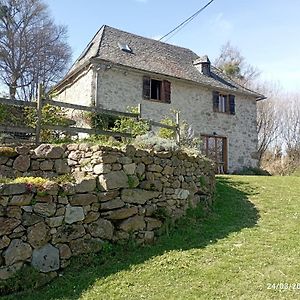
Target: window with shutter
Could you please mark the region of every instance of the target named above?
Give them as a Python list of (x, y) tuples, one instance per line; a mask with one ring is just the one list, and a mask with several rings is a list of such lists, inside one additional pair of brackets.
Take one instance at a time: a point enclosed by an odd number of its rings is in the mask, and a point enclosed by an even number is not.
[(235, 96), (233, 95), (229, 95), (229, 108), (230, 114), (236, 115), (235, 114)]
[(230, 95), (222, 94), (216, 91), (214, 91), (213, 94), (213, 111), (216, 112), (225, 113), (234, 115), (235, 113), (235, 97), (234, 95)]
[(147, 100), (151, 100), (164, 102), (167, 103), (171, 103), (171, 84), (170, 82), (166, 80), (161, 81), (163, 80), (152, 79), (148, 76), (144, 76), (143, 79), (143, 98)]
[(171, 103), (171, 83), (168, 81), (164, 80), (163, 83), (163, 95), (162, 100), (166, 102), (167, 103)]
[(143, 79), (143, 98), (146, 99), (150, 99), (151, 84), (151, 80), (150, 77), (144, 76)]
[(213, 111), (217, 112), (218, 110), (219, 112), (219, 92), (214, 91), (213, 94)]

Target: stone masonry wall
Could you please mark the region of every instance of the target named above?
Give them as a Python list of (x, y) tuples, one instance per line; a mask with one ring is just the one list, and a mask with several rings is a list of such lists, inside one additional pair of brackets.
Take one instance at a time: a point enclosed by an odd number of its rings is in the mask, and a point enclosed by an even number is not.
[[(99, 71), (98, 82), (98, 104), (105, 108), (114, 109), (123, 111), (130, 107), (136, 106), (141, 102), (143, 117), (159, 121), (166, 116), (171, 116), (174, 109), (180, 111), (180, 118), (187, 121), (193, 127), (195, 134), (199, 134), (213, 135), (214, 131), (217, 135), (227, 137), (228, 143), (228, 170), (231, 172), (247, 167), (253, 167), (257, 166), (257, 143), (256, 118), (256, 101), (254, 97), (249, 97), (239, 94), (235, 94), (236, 114), (233, 115), (215, 112), (213, 110), (212, 94), (213, 88), (209, 88), (193, 83), (191, 83), (157, 74), (152, 75), (139, 72), (121, 70), (116, 67), (113, 67), (105, 71)], [(160, 103), (156, 101), (143, 100), (142, 92), (144, 75), (148, 75), (155, 79), (161, 80), (166, 79), (171, 82), (171, 103)], [(229, 93), (225, 91), (217, 90), (220, 92)]]
[(189, 156), (183, 152), (158, 152), (135, 149), (132, 145), (122, 150), (85, 144), (63, 146), (42, 145), (33, 151), (25, 147), (18, 147), (15, 152), (0, 157), (0, 175), (13, 177), (22, 176), (31, 176), (52, 177), (72, 173), (77, 182), (64, 182), (59, 184), (50, 180), (41, 186), (28, 183), (18, 183), (0, 184), (0, 280), (4, 280), (12, 276), (26, 264), (30, 264), (39, 271), (53, 277), (61, 269), (68, 265), (70, 257), (82, 254), (101, 251), (103, 241), (116, 242), (132, 237), (140, 243), (150, 243), (154, 241), (156, 231), (163, 226), (164, 217), (175, 219), (181, 217), (189, 206), (195, 207), (200, 201), (208, 207), (211, 203), (215, 183), (213, 165), (210, 161), (198, 156)]
[[(102, 108), (126, 111), (128, 107), (137, 106), (140, 102), (142, 106), (143, 117), (159, 121), (166, 116), (171, 116), (174, 109), (180, 111), (180, 116), (182, 120), (186, 120), (192, 126), (196, 134), (212, 135), (215, 133), (220, 136), (227, 137), (228, 143), (228, 169), (230, 173), (245, 167), (257, 167), (257, 146), (258, 138), (256, 128), (256, 98), (240, 94), (235, 94), (236, 111), (235, 115), (213, 112), (212, 94), (213, 88), (205, 87), (195, 83), (168, 77), (158, 74), (143, 73), (142, 71), (111, 65), (107, 69), (100, 64), (94, 66), (98, 71), (98, 76), (92, 76), (92, 71), (64, 90), (57, 96), (57, 100), (70, 102), (78, 104), (90, 105), (94, 102)], [(162, 103), (143, 99), (143, 76), (150, 75), (152, 79), (163, 80), (165, 79), (171, 82), (171, 103)], [(228, 94), (227, 91), (217, 90), (221, 92)], [(97, 91), (93, 91), (96, 87)]]

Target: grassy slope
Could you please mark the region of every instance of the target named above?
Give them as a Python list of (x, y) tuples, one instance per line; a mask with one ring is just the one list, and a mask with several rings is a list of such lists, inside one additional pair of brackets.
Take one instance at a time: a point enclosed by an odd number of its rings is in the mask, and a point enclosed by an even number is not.
[[(300, 227), (300, 177), (273, 177), (221, 176), (218, 180), (217, 198), (212, 216), (203, 222), (196, 221), (202, 216), (200, 211), (194, 212), (167, 236), (162, 237), (154, 246), (136, 249), (129, 246), (124, 250), (107, 249), (106, 253), (92, 259), (81, 259), (78, 265), (70, 267), (68, 271), (49, 285), (39, 290), (5, 298), (6, 299), (86, 299), (253, 299), (300, 299), (300, 245), (299, 241)], [(268, 283), (298, 283), (299, 290), (268, 289)], [(109, 262), (102, 257), (109, 257)]]

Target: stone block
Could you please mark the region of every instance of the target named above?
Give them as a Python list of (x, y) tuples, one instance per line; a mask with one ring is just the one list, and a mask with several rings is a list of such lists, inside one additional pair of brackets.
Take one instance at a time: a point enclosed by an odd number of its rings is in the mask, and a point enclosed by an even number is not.
[(94, 194), (87, 193), (89, 194), (77, 194), (70, 197), (69, 200), (70, 204), (74, 206), (84, 206), (89, 205), (93, 203), (98, 201), (98, 197)]
[(130, 163), (132, 164), (127, 164), (123, 165), (123, 169), (124, 171), (127, 175), (132, 175), (134, 174), (136, 169), (136, 164), (134, 163)]
[(67, 224), (60, 227), (58, 227), (57, 231), (53, 236), (52, 242), (55, 244), (60, 243), (64, 243), (69, 242), (72, 240), (77, 239), (85, 235), (85, 233), (86, 233), (84, 228), (83, 225), (67, 225)]
[(145, 218), (145, 219), (147, 226), (147, 230), (151, 230), (150, 231), (154, 229), (160, 228), (162, 226), (162, 222), (159, 220), (154, 218), (150, 218), (149, 217)]
[(19, 219), (3, 217), (0, 217), (0, 236), (7, 235), (11, 234), (15, 228), (19, 225), (20, 225), (21, 221)]
[(42, 161), (40, 164), (39, 168), (43, 171), (48, 171), (52, 170), (54, 165), (53, 161), (49, 160), (44, 160), (46, 161)]
[(96, 188), (96, 178), (91, 176), (92, 177), (84, 177), (76, 180), (75, 191), (78, 193), (85, 193), (94, 191)]
[(105, 213), (102, 214), (105, 218), (113, 220), (118, 220), (125, 219), (134, 215), (138, 213), (138, 208), (136, 207), (132, 207), (128, 208), (123, 208)]
[(103, 219), (99, 218), (96, 222), (91, 223), (88, 227), (88, 230), (91, 235), (91, 236), (96, 237), (103, 239), (111, 240), (113, 236), (114, 228), (114, 227), (110, 221)]
[(151, 172), (155, 172), (159, 173), (162, 172), (163, 169), (160, 165), (156, 164), (152, 164), (147, 166), (147, 170)]
[(123, 221), (120, 225), (120, 229), (126, 232), (133, 232), (139, 230), (143, 230), (146, 226), (146, 224), (144, 220), (143, 216), (135, 216)]
[(45, 217), (50, 217), (54, 215), (56, 210), (56, 204), (54, 203), (38, 203), (33, 206), (33, 210), (35, 213)]
[(84, 211), (82, 207), (74, 207), (69, 205), (66, 207), (65, 216), (65, 221), (67, 224), (71, 224), (76, 222), (84, 220), (85, 216), (84, 215)]
[(57, 159), (56, 161), (55, 159), (55, 163), (54, 166), (57, 174), (59, 175), (66, 174), (70, 172), (70, 168), (65, 160), (61, 159)]
[(92, 211), (88, 212), (84, 220), (84, 223), (87, 224), (91, 223), (95, 221), (100, 217), (100, 213), (95, 211)]
[(124, 202), (129, 203), (141, 204), (145, 204), (148, 200), (158, 197), (160, 193), (155, 191), (149, 191), (141, 189), (123, 189), (121, 193), (121, 198)]
[(129, 186), (128, 181), (128, 177), (125, 173), (124, 171), (114, 171), (112, 172), (104, 175), (100, 175), (99, 178), (99, 182), (101, 187), (106, 191), (115, 189), (126, 188)]
[(5, 248), (9, 246), (10, 242), (10, 239), (6, 236), (2, 236), (4, 237), (0, 238), (0, 250)]
[(18, 262), (18, 263), (8, 266), (7, 266), (0, 268), (0, 280), (6, 280), (14, 276), (18, 270), (19, 271), (22, 267), (23, 265), (23, 262)]
[(33, 213), (25, 212), (24, 212), (22, 216), (22, 223), (23, 225), (28, 227), (40, 222), (43, 221), (43, 217), (40, 216)]
[(123, 207), (126, 204), (119, 198), (115, 198), (117, 199), (113, 199), (109, 201), (103, 202), (102, 202), (100, 207), (102, 211), (103, 210), (110, 210)]
[(98, 193), (98, 201), (103, 202), (111, 200), (119, 196), (120, 192), (117, 190), (113, 191), (110, 191), (106, 192)]
[(95, 174), (99, 175), (100, 174), (105, 174), (110, 172), (112, 168), (110, 164), (104, 164), (103, 163), (95, 165), (93, 170)]
[(27, 234), (28, 242), (34, 248), (39, 248), (43, 246), (51, 239), (50, 234), (50, 229), (44, 222), (40, 222), (28, 228)]
[(3, 195), (17, 195), (26, 193), (28, 191), (27, 184), (23, 183), (19, 183), (17, 184), (0, 184), (0, 194)]
[(59, 244), (61, 245), (57, 245), (57, 246), (59, 250), (60, 258), (63, 259), (69, 259), (72, 255), (72, 253), (70, 247), (66, 244)]
[(64, 218), (64, 216), (58, 216), (56, 217), (48, 218), (46, 221), (49, 227), (53, 228), (54, 227), (58, 227), (62, 225)]
[(64, 147), (60, 146), (53, 145), (49, 144), (42, 144), (34, 150), (35, 155), (39, 158), (60, 159), (59, 158), (63, 157), (63, 155), (65, 151)]
[(26, 243), (19, 239), (15, 239), (13, 240), (12, 240), (9, 246), (4, 253), (5, 264), (8, 265), (12, 265), (18, 262), (23, 262), (30, 258), (32, 254), (32, 249), (28, 243)]
[(29, 169), (30, 165), (30, 157), (27, 155), (20, 155), (14, 160), (13, 167), (14, 169), (19, 171), (21, 172), (25, 172)]
[(43, 247), (38, 249), (35, 249), (32, 254), (32, 259), (31, 263), (33, 267), (37, 269), (38, 271), (46, 273), (49, 272), (58, 270), (60, 266), (59, 250), (51, 244), (48, 244)]
[(30, 205), (33, 197), (33, 194), (23, 194), (21, 195), (14, 195), (9, 202), (9, 205), (21, 206), (25, 206)]
[(99, 252), (102, 248), (102, 244), (103, 242), (99, 239), (90, 239), (82, 238), (80, 239), (74, 240), (70, 242), (70, 247), (73, 255), (76, 256), (78, 255), (91, 253), (95, 253)]
[(178, 199), (186, 200), (188, 197), (190, 193), (188, 190), (182, 189), (176, 189), (175, 191), (175, 195), (176, 195)]

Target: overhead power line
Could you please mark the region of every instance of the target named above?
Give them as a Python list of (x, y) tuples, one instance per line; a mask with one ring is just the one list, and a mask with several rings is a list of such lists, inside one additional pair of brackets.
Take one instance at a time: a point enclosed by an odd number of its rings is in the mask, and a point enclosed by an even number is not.
[(171, 38), (178, 32), (183, 28), (196, 17), (205, 9), (215, 0), (211, 0), (204, 6), (197, 11), (191, 16), (185, 20), (172, 30), (159, 39), (159, 41), (161, 41), (170, 35), (172, 35), (167, 39), (165, 41), (165, 42), (169, 40)]

